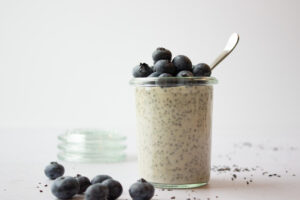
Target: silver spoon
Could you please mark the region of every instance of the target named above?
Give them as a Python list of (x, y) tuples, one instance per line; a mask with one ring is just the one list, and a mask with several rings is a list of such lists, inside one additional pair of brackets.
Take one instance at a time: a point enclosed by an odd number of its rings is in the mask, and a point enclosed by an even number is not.
[(222, 61), (231, 53), (238, 43), (239, 39), (239, 35), (237, 33), (233, 33), (230, 37), (224, 49), (218, 57), (212, 62), (210, 66), (211, 70), (212, 70)]

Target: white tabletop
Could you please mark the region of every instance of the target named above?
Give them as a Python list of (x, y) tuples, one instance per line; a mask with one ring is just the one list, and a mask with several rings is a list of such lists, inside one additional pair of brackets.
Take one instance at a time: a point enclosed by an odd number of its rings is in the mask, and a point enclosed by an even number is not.
[[(228, 134), (222, 133), (214, 133), (213, 140), (212, 166), (216, 166), (216, 170), (222, 168), (221, 166), (228, 166), (231, 171), (224, 171), (212, 170), (211, 179), (209, 184), (201, 188), (187, 190), (168, 190), (156, 189), (154, 200), (175, 198), (184, 200), (189, 199), (226, 199), (230, 200), (239, 199), (270, 199), (274, 200), (285, 199), (293, 200), (300, 199), (300, 148), (299, 141), (300, 137), (296, 135), (278, 134), (265, 136), (263, 130), (259, 133), (248, 134), (233, 132)], [(43, 170), (47, 163), (56, 159), (56, 155), (57, 151), (56, 147), (57, 141), (56, 137), (60, 132), (59, 130), (49, 129), (28, 129), (8, 130), (0, 129), (0, 154), (0, 199), (10, 200), (13, 199), (57, 199), (51, 194), (49, 186), (52, 184), (44, 175)], [(65, 175), (69, 175), (73, 176), (79, 173), (87, 176), (91, 178), (98, 174), (108, 174), (122, 183), (124, 191), (120, 199), (131, 199), (128, 193), (128, 189), (131, 183), (138, 179), (136, 159), (132, 146), (134, 146), (131, 141), (126, 162), (111, 164), (78, 164), (61, 162), (65, 167), (66, 171)], [(242, 169), (242, 172), (234, 172), (235, 168)], [(83, 196), (77, 196), (73, 199), (83, 199)], [(232, 180), (234, 173), (237, 178)], [(250, 171), (243, 171), (246, 167)]]

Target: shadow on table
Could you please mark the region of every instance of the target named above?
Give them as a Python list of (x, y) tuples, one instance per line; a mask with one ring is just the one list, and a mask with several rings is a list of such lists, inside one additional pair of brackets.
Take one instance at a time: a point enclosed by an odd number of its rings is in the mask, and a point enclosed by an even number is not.
[(277, 185), (280, 183), (269, 180), (270, 181), (264, 181), (260, 179), (256, 180), (253, 177), (253, 182), (250, 182), (249, 180), (239, 179), (232, 180), (228, 180), (221, 178), (219, 179), (215, 177), (210, 180), (209, 184), (199, 188), (194, 189), (196, 190), (209, 189), (229, 189), (234, 190), (251, 188), (252, 189), (260, 188), (258, 189), (275, 188), (273, 187)]
[(73, 200), (84, 200), (84, 195), (76, 195), (76, 196), (71, 199)]
[[(190, 190), (183, 189), (179, 189), (177, 190), (185, 191), (194, 190), (192, 191), (211, 190), (229, 190), (233, 191), (238, 190), (245, 190), (249, 189), (254, 190), (257, 192), (257, 190), (265, 190), (271, 188), (277, 187), (277, 185), (280, 189), (280, 182), (276, 182), (271, 180), (265, 181), (260, 179), (256, 181), (253, 177), (253, 182), (249, 182), (249, 184), (247, 184), (247, 180), (240, 179), (230, 180), (222, 178), (212, 177), (209, 183), (209, 184), (198, 188), (188, 189)], [(76, 195), (76, 196), (71, 199), (73, 200), (84, 200), (84, 195)], [(130, 198), (125, 196), (125, 197), (118, 198), (118, 200), (127, 200), (132, 198)], [(170, 190), (164, 189), (167, 192)], [(156, 188), (156, 190), (162, 190), (157, 188)], [(155, 198), (153, 198), (153, 200), (158, 200)], [(177, 189), (172, 189), (171, 191)]]
[[(84, 195), (78, 195), (74, 197), (73, 196), (72, 200), (84, 200)], [(120, 200), (127, 200), (132, 198), (124, 198), (126, 197), (122, 198), (123, 197), (117, 199)], [(59, 200), (58, 198), (57, 200)], [(153, 198), (153, 200), (154, 200), (154, 199)]]

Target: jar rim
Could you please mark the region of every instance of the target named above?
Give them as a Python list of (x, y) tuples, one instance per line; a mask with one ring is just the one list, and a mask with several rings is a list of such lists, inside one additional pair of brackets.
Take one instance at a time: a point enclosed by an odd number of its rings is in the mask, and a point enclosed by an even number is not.
[(136, 78), (132, 78), (129, 83), (134, 86), (171, 86), (198, 85), (210, 85), (217, 84), (218, 82), (218, 80), (214, 77), (208, 77), (203, 76), (199, 77), (150, 77)]

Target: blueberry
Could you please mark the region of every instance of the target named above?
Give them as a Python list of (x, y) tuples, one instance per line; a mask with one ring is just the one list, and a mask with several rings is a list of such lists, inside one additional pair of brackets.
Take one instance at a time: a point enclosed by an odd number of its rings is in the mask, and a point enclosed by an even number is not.
[(194, 77), (195, 76), (210, 76), (211, 74), (211, 70), (209, 66), (210, 65), (208, 65), (204, 63), (202, 63), (195, 65), (193, 68)]
[(129, 192), (129, 193), (133, 200), (149, 200), (153, 197), (154, 193), (154, 189), (153, 185), (149, 183), (145, 180), (144, 179), (140, 179), (130, 187)]
[(133, 72), (132, 72), (134, 77), (146, 77), (152, 73), (154, 71), (145, 63), (140, 63), (139, 65), (133, 68)]
[(174, 75), (176, 73), (176, 69), (172, 63), (170, 61), (166, 60), (161, 60), (157, 61), (154, 65), (154, 68), (156, 72), (163, 73), (168, 73)]
[(96, 183), (98, 184), (90, 185), (92, 186), (88, 187), (85, 193), (85, 200), (107, 200), (108, 194), (109, 194), (109, 190), (108, 187), (100, 183)]
[(91, 183), (89, 179), (90, 178), (84, 177), (86, 176), (82, 176), (79, 174), (78, 173), (76, 177), (75, 177), (79, 184), (80, 188), (79, 192), (77, 193), (80, 194), (81, 194), (85, 192), (87, 188), (91, 185)]
[(157, 77), (173, 77), (171, 74), (167, 73), (162, 73), (162, 74)]
[(155, 72), (151, 73), (148, 77), (157, 77), (162, 74), (159, 72)]
[(181, 71), (177, 74), (177, 77), (193, 77), (194, 76), (192, 72), (185, 70)]
[(167, 60), (171, 61), (172, 55), (172, 53), (167, 49), (161, 47), (157, 48), (152, 54), (152, 57), (155, 63), (156, 62), (159, 60)]
[(103, 180), (102, 184), (108, 187), (109, 191), (108, 200), (114, 200), (116, 199), (122, 194), (123, 190), (122, 185), (117, 181), (112, 179), (108, 179), (104, 181)]
[(112, 179), (112, 177), (107, 175), (99, 175), (95, 176), (91, 181), (91, 184), (101, 183), (105, 180), (108, 179)]
[(53, 195), (57, 197), (59, 199), (69, 199), (71, 198), (78, 193), (80, 187), (78, 182), (75, 178), (67, 176), (63, 176), (58, 178), (56, 178), (51, 187), (51, 191)]
[(49, 165), (48, 164), (44, 170), (45, 175), (50, 179), (53, 180), (63, 175), (65, 171), (64, 167), (60, 164), (56, 162), (51, 162)]
[(184, 70), (192, 71), (192, 63), (188, 57), (183, 55), (179, 55), (175, 57), (174, 57), (172, 61), (172, 62), (174, 65), (177, 71), (178, 72)]

